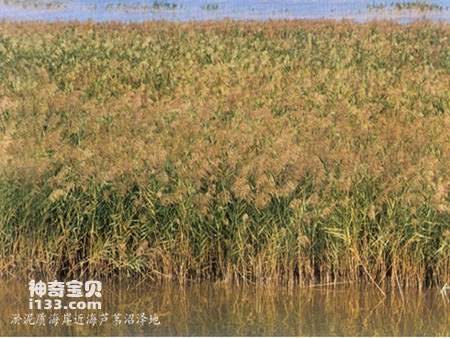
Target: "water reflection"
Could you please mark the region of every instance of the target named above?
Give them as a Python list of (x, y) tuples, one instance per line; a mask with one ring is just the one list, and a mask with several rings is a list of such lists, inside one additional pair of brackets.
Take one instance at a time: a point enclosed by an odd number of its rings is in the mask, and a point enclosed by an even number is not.
[[(12, 314), (20, 314), (24, 315), (33, 311), (28, 310), (28, 295), (27, 282), (3, 282), (0, 291), (0, 334), (5, 335), (91, 335), (95, 336), (112, 335), (180, 336), (203, 335), (224, 336), (228, 335), (291, 336), (387, 336), (450, 335), (450, 307), (442, 300), (436, 288), (419, 293), (415, 291), (403, 292), (404, 302), (398, 293), (390, 292), (385, 298), (374, 288), (342, 287), (335, 289), (293, 289), (258, 287), (236, 287), (206, 284), (181, 287), (177, 285), (143, 285), (131, 287), (131, 281), (120, 285), (103, 282), (102, 311), (83, 310), (76, 313), (86, 316), (93, 311), (98, 317), (103, 313), (109, 313), (109, 321), (101, 325), (56, 325), (34, 326), (22, 324), (16, 325), (11, 324)], [(125, 324), (125, 314), (135, 313), (134, 321), (139, 313), (157, 314), (160, 325), (149, 325)], [(113, 324), (112, 319), (113, 314), (122, 314), (122, 324)], [(63, 318), (63, 311), (43, 311), (49, 318), (50, 312), (57, 312)]]

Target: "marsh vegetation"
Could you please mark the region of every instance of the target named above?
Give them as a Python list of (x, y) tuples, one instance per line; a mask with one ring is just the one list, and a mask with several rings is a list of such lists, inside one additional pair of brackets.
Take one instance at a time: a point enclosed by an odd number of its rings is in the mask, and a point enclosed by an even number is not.
[(0, 25), (0, 274), (16, 276), (40, 273), (47, 277), (134, 276), (150, 280), (207, 280), (256, 284), (366, 283), (399, 288), (441, 285), (450, 280), (450, 168), (450, 25), (425, 22), (403, 25), (387, 22), (354, 23), (350, 22), (314, 21), (176, 23), (150, 22), (141, 24), (99, 23), (16, 23), (3, 21)]

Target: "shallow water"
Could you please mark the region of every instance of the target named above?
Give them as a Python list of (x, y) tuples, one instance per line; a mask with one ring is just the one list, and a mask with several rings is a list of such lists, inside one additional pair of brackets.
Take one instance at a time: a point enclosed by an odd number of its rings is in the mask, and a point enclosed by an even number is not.
[[(28, 282), (2, 282), (0, 289), (0, 335), (88, 335), (99, 336), (106, 335), (187, 336), (193, 335), (224, 336), (228, 335), (297, 336), (421, 336), (450, 335), (450, 305), (445, 303), (436, 289), (419, 292), (390, 293), (384, 298), (377, 289), (348, 286), (336, 288), (318, 288), (294, 289), (258, 287), (235, 287), (205, 284), (181, 287), (177, 285), (143, 285), (131, 287), (130, 282), (115, 286), (104, 281), (101, 300), (102, 310), (29, 310)], [(24, 318), (31, 313), (37, 318), (40, 313), (46, 318), (42, 322), (31, 324), (24, 323)], [(72, 323), (61, 323), (65, 313), (71, 313)], [(49, 323), (53, 313), (61, 319), (59, 324)], [(95, 326), (86, 319), (93, 314), (98, 320)], [(10, 323), (16, 314), (23, 318), (19, 323)], [(104, 323), (100, 323), (101, 316), (108, 313), (108, 318)], [(137, 322), (143, 312), (148, 320)], [(114, 319), (114, 314), (120, 314), (121, 323)], [(75, 321), (81, 314), (82, 320)], [(135, 314), (132, 322), (130, 314)]]
[[(450, 0), (432, 0), (428, 2), (444, 7), (442, 11), (420, 12), (406, 10), (398, 11), (390, 7), (392, 0), (361, 0), (357, 1), (345, 0), (248, 0), (244, 1), (232, 0), (156, 0), (157, 6), (154, 0), (0, 0), (0, 18), (27, 20), (83, 20), (105, 21), (114, 20), (126, 22), (162, 19), (172, 21), (237, 19), (241, 20), (294, 19), (317, 19), (321, 18), (342, 19), (346, 18), (358, 21), (387, 18), (405, 22), (424, 17), (433, 20), (450, 20)], [(381, 10), (369, 10), (368, 5), (388, 4), (388, 8)], [(398, 2), (408, 2), (403, 0)]]

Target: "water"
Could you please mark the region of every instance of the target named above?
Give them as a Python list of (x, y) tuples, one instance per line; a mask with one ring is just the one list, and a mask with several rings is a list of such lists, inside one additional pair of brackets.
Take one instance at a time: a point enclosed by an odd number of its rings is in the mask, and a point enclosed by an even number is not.
[[(183, 21), (198, 20), (218, 20), (227, 18), (238, 20), (297, 19), (317, 19), (321, 18), (342, 19), (350, 19), (358, 21), (363, 21), (376, 18), (381, 19), (385, 18), (405, 22), (424, 17), (428, 19), (450, 21), (450, 0), (431, 0), (430, 3), (442, 6), (442, 10), (423, 12), (407, 10), (398, 11), (390, 7), (392, 0), (361, 0), (357, 1), (345, 0), (248, 0), (244, 1), (234, 0), (157, 0), (155, 5), (155, 0), (0, 0), (0, 18), (24, 20), (83, 20), (105, 21), (114, 20), (123, 22), (153, 20)], [(389, 8), (381, 10), (368, 10), (369, 5), (387, 4)]]
[[(450, 335), (450, 304), (446, 304), (435, 288), (420, 293), (416, 291), (404, 292), (403, 297), (398, 293), (391, 293), (384, 297), (374, 288), (363, 288), (348, 286), (331, 289), (321, 288), (293, 289), (258, 287), (236, 287), (206, 284), (181, 287), (177, 285), (143, 285), (131, 288), (131, 282), (121, 285), (114, 285), (104, 282), (101, 301), (102, 309), (97, 311), (87, 310), (69, 311), (73, 318), (83, 314), (83, 320), (69, 324), (49, 324), (50, 315), (55, 312), (62, 321), (64, 310), (29, 311), (29, 295), (27, 282), (2, 282), (0, 289), (0, 332), (1, 336), (32, 335), (86, 335), (99, 336), (134, 335), (157, 336), (202, 336), (252, 335), (271, 336), (421, 336)], [(23, 317), (29, 313), (45, 315), (45, 325), (11, 324), (12, 315), (19, 314)], [(87, 316), (96, 313), (97, 325), (87, 324)], [(136, 324), (139, 313), (145, 313), (148, 320), (144, 323)], [(100, 325), (101, 314), (109, 314), (108, 320)], [(121, 314), (121, 323), (114, 322), (113, 314)], [(134, 313), (134, 323), (124, 320)]]

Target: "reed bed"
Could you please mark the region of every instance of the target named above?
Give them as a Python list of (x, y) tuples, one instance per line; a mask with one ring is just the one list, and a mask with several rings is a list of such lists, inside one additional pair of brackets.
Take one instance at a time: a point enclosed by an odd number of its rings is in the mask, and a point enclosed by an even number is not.
[(355, 23), (351, 22), (311, 21), (171, 23), (153, 22), (138, 24), (104, 23), (23, 23), (2, 21), (0, 25), (0, 271), (3, 276), (92, 277), (121, 276), (155, 280), (210, 280), (240, 283), (302, 285), (355, 282), (403, 288), (441, 285), (450, 279), (449, 263), (450, 241), (450, 26), (446, 23), (417, 22), (405, 25), (388, 22)]

